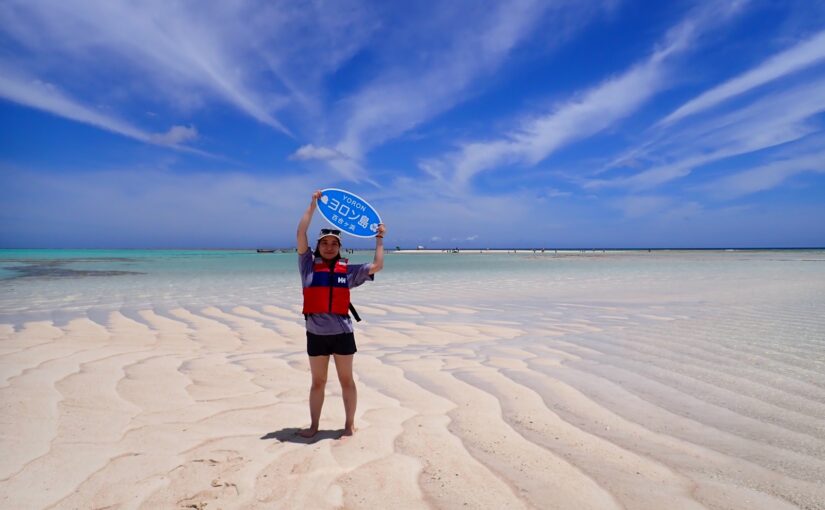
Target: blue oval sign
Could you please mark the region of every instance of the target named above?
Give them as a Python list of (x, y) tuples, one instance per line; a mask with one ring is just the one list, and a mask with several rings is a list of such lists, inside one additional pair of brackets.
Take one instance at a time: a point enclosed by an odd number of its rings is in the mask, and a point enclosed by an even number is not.
[(361, 197), (344, 190), (333, 188), (321, 190), (321, 196), (317, 202), (318, 209), (323, 217), (335, 227), (353, 236), (365, 238), (374, 237), (381, 222), (380, 214)]

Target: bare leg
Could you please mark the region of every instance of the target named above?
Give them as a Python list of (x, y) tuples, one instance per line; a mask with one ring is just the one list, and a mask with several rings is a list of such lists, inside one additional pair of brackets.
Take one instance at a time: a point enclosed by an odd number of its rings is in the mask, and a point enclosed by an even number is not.
[(310, 427), (299, 432), (298, 434), (303, 437), (308, 438), (312, 437), (318, 432), (320, 416), (324, 400), (325, 387), (327, 379), (329, 356), (310, 356), (309, 359), (312, 377), (312, 381), (309, 400), (311, 419), (311, 423)]
[(357, 392), (355, 383), (353, 377), (353, 361), (354, 355), (342, 355), (334, 354), (336, 369), (339, 381), (341, 385), (346, 417), (343, 436), (352, 436), (355, 430), (354, 418), (357, 402)]

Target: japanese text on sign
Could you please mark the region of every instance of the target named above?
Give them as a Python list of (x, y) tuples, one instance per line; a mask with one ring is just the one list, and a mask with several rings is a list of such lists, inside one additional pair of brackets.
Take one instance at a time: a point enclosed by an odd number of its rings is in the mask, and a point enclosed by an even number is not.
[(322, 191), (322, 195), (319, 199), (319, 209), (325, 219), (335, 226), (357, 237), (371, 237), (375, 235), (381, 220), (377, 212), (365, 201), (356, 195), (340, 189), (330, 188)]

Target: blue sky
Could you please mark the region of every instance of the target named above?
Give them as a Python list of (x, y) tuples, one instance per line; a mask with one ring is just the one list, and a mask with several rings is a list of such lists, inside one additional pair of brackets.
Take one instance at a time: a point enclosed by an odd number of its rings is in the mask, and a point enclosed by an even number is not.
[[(294, 245), (295, 227), (315, 188), (341, 187), (368, 199), (380, 212), (389, 229), (388, 245), (440, 247), (648, 247), (825, 246), (825, 1), (632, 2), (623, 0), (394, 2), (218, 2), (9, 0), (0, 5), (0, 247), (245, 247)], [(348, 246), (370, 246), (352, 238)]]

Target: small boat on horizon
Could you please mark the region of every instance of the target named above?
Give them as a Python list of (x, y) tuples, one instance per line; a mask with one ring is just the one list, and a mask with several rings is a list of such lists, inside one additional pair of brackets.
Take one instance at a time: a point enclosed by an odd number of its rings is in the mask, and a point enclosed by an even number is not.
[(275, 251), (275, 249), (265, 249), (259, 248), (255, 251), (258, 253), (274, 253)]

